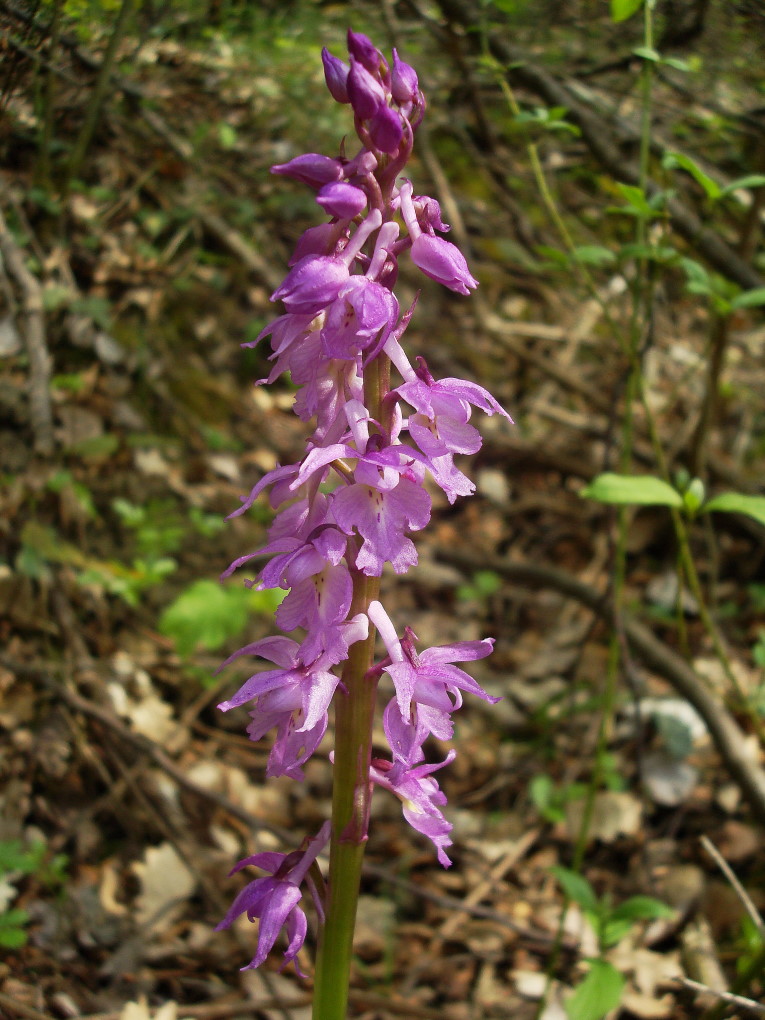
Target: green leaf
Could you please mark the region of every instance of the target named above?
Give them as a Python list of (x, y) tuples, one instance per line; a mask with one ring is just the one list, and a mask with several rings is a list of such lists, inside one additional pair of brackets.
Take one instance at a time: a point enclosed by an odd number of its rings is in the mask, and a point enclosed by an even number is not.
[(684, 504), (681, 495), (666, 482), (653, 476), (629, 476), (606, 472), (598, 476), (581, 492), (581, 496), (600, 502), (617, 505), (658, 505), (672, 507), (680, 507)]
[(223, 148), (227, 150), (233, 149), (237, 142), (237, 132), (230, 124), (223, 122), (218, 125), (218, 134), (220, 143)]
[(721, 494), (707, 502), (703, 508), (702, 512), (721, 511), (742, 513), (765, 525), (765, 496), (756, 496), (730, 492)]
[(681, 258), (681, 264), (686, 274), (689, 284), (694, 284), (705, 287), (707, 291), (711, 291), (711, 278), (705, 267), (693, 259), (685, 258)]
[(72, 311), (82, 314), (89, 317), (99, 326), (105, 330), (109, 330), (111, 323), (111, 304), (105, 297), (94, 295), (88, 295), (83, 297), (72, 300), (70, 306)]
[(673, 245), (644, 243), (629, 243), (621, 246), (619, 250), (620, 262), (629, 259), (645, 259), (661, 265), (670, 265), (676, 262), (678, 257), (678, 250)]
[(689, 173), (703, 188), (708, 198), (715, 200), (721, 197), (723, 192), (720, 186), (700, 168), (692, 158), (679, 152), (667, 152), (662, 161), (664, 167), (668, 169), (682, 169)]
[(43, 308), (45, 311), (54, 312), (60, 307), (68, 305), (73, 299), (73, 292), (70, 287), (62, 285), (51, 284), (44, 287), (42, 291), (42, 298)]
[(566, 816), (560, 806), (554, 803), (556, 794), (552, 778), (545, 773), (541, 773), (534, 776), (529, 783), (528, 791), (531, 799), (537, 809), (545, 820), (552, 822), (562, 821)]
[(658, 711), (653, 714), (653, 719), (659, 734), (668, 753), (677, 760), (681, 761), (688, 757), (693, 749), (693, 735), (687, 723), (682, 719), (664, 712)]
[(644, 0), (611, 0), (610, 8), (612, 21), (618, 23), (628, 19), (640, 9)]
[(683, 494), (683, 502), (686, 509), (692, 514), (697, 513), (704, 501), (705, 495), (705, 488), (702, 480), (698, 478), (694, 478), (690, 483)]
[(604, 960), (592, 960), (589, 973), (565, 1004), (565, 1011), (570, 1020), (599, 1020), (619, 1004), (625, 983), (625, 979), (614, 966)]
[(30, 551), (45, 562), (66, 564), (78, 567), (84, 567), (87, 563), (87, 559), (81, 550), (71, 543), (62, 540), (54, 528), (31, 519), (23, 527), (21, 533), (21, 540), (24, 551)]
[(15, 909), (0, 913), (0, 946), (9, 949), (15, 949), (24, 946), (27, 941), (27, 933), (22, 929), (29, 919), (28, 911), (20, 909)]
[(619, 919), (609, 916), (601, 921), (598, 932), (600, 944), (602, 948), (609, 948), (617, 945), (629, 934), (633, 927), (634, 922), (630, 920)]
[(117, 450), (120, 444), (119, 437), (111, 432), (86, 438), (73, 443), (66, 447), (66, 452), (86, 460), (97, 462), (109, 459)]
[(25, 850), (21, 840), (2, 840), (0, 844), (0, 874), (6, 874), (12, 872), (21, 872), (25, 874), (31, 874), (37, 870), (45, 854), (45, 844), (41, 841), (37, 841)]
[(636, 48), (632, 51), (634, 55), (640, 57), (640, 58), (654, 63), (658, 63), (661, 61), (661, 57), (658, 51), (651, 47), (641, 46)]
[(668, 906), (659, 900), (649, 896), (637, 895), (630, 898), (617, 906), (611, 913), (609, 919), (627, 920), (631, 921), (660, 919), (674, 916), (674, 911)]
[(636, 921), (672, 917), (675, 913), (663, 903), (651, 897), (645, 896), (636, 896), (627, 900), (609, 912), (602, 922), (600, 929), (600, 937), (601, 945), (605, 948), (616, 945), (629, 934)]
[[(646, 216), (650, 216), (654, 211), (647, 198), (643, 190), (639, 187), (620, 182), (616, 182), (616, 188), (618, 192), (627, 204), (631, 211)], [(622, 209), (618, 211), (626, 211)]]
[(585, 877), (576, 872), (561, 866), (554, 866), (549, 870), (557, 879), (566, 896), (586, 911), (594, 914), (598, 913), (600, 905), (592, 887)]
[(661, 62), (664, 65), (683, 72), (689, 72), (691, 69), (689, 62), (680, 58), (672, 57), (662, 57)]
[(732, 299), (731, 306), (734, 309), (757, 307), (765, 305), (765, 287), (759, 287), (741, 293)]
[(180, 655), (187, 657), (192, 655), (198, 647), (214, 651), (243, 630), (252, 611), (270, 615), (286, 593), (279, 589), (275, 591), (251, 591), (244, 587), (223, 586), (217, 581), (203, 579), (195, 582), (180, 595), (161, 615), (159, 623), (160, 632), (172, 638)]
[(737, 179), (731, 182), (722, 189), (721, 196), (726, 196), (736, 190), (743, 188), (755, 188), (765, 185), (765, 175), (761, 174), (750, 174)]
[(571, 252), (571, 258), (575, 263), (601, 266), (615, 262), (615, 254), (609, 249), (602, 246), (594, 245), (580, 245)]

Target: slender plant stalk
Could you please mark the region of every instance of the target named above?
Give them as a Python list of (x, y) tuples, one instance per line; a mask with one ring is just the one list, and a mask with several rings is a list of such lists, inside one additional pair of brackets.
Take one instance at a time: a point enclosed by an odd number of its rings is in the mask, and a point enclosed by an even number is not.
[[(314, 1020), (344, 1020), (346, 1014), (354, 929), (371, 793), (369, 775), (376, 683), (365, 676), (373, 662), (375, 630), (371, 627), (369, 639), (353, 645), (341, 677), (347, 692), (338, 692), (335, 710), (335, 751), (329, 876), (325, 923), (321, 930), (316, 966), (313, 1013)], [(357, 573), (354, 578), (354, 594), (353, 613), (364, 612), (379, 591), (379, 580)]]
[[(617, 627), (611, 635), (596, 747), (596, 756), (582, 812), (573, 854), (572, 867), (576, 872), (582, 869), (597, 792), (602, 780), (604, 755), (607, 749), (616, 701), (621, 655), (621, 640)], [(633, 298), (629, 337), (626, 349), (629, 367), (621, 432), (620, 467), (623, 473), (630, 470), (634, 441), (634, 402), (642, 392), (641, 366), (639, 353), (641, 324), (651, 300), (650, 286), (647, 288), (647, 261), (642, 257), (637, 260), (637, 269), (632, 289)], [(618, 507), (617, 512), (617, 533), (613, 556), (612, 591), (615, 620), (619, 620), (622, 613), (625, 587), (628, 528), (627, 507)], [(650, 134), (651, 70), (646, 61), (643, 68), (640, 160), (640, 181), (643, 188), (648, 178), (648, 161), (650, 154)], [(565, 896), (555, 942), (547, 968), (547, 988), (535, 1015), (538, 1020), (543, 1014), (560, 954), (566, 917), (571, 901)], [(568, 250), (573, 251), (573, 241), (545, 183), (542, 193), (546, 206), (553, 211), (552, 218)], [(644, 46), (652, 47), (652, 1), (648, 0), (644, 6)], [(646, 242), (646, 224), (640, 216), (636, 225), (636, 240), (639, 246)], [(545, 178), (535, 150), (530, 147), (537, 184)], [(585, 269), (585, 281), (593, 294), (598, 295), (594, 282)], [(619, 333), (614, 326), (614, 334), (618, 339)]]
[(51, 144), (53, 136), (54, 115), (56, 96), (56, 77), (53, 63), (56, 57), (61, 31), (62, 14), (64, 5), (63, 0), (56, 0), (51, 25), (48, 52), (49, 59), (40, 100), (42, 108), (40, 118), (40, 129), (38, 137), (38, 157), (35, 172), (36, 183), (43, 188), (49, 188), (51, 180)]
[[(346, 1015), (354, 930), (372, 790), (369, 776), (377, 681), (366, 675), (373, 663), (376, 631), (370, 623), (369, 637), (351, 647), (341, 678), (342, 685), (335, 698), (335, 752), (333, 776), (332, 824), (328, 889), (324, 924), (320, 932), (316, 963), (313, 1020), (344, 1020)], [(381, 420), (383, 401), (389, 385), (390, 363), (385, 355), (381, 355), (367, 368), (365, 376), (365, 402), (374, 419)], [(371, 602), (379, 597), (380, 580), (352, 569), (353, 599), (350, 614), (366, 613)]]
[(709, 344), (710, 348), (706, 377), (706, 384), (700, 417), (692, 442), (690, 457), (691, 471), (694, 476), (704, 478), (706, 471), (709, 433), (716, 423), (718, 413), (720, 380), (730, 336), (730, 315), (715, 315), (711, 327)]
[(117, 48), (123, 36), (134, 5), (134, 0), (123, 0), (121, 4), (107, 47), (103, 60), (78, 137), (68, 165), (65, 187), (78, 176), (94, 134), (107, 91), (116, 56)]

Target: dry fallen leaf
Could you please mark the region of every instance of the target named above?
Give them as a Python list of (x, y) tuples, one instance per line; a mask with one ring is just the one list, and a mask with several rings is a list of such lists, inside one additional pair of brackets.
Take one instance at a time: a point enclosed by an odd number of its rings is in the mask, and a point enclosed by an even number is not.
[(151, 923), (155, 930), (167, 926), (177, 910), (192, 893), (196, 884), (196, 880), (170, 843), (166, 842), (156, 847), (148, 847), (143, 861), (137, 861), (132, 864), (132, 869), (141, 882), (142, 890), (136, 902), (136, 919), (139, 924)]
[[(120, 1020), (152, 1020), (152, 1017), (145, 997), (141, 996), (137, 1002), (132, 1001), (125, 1004), (120, 1014)], [(178, 1006), (177, 1002), (170, 1000), (155, 1010), (153, 1020), (176, 1020)]]
[[(629, 792), (603, 791), (596, 794), (588, 835), (590, 841), (598, 840), (609, 844), (621, 836), (635, 835), (642, 827), (642, 812), (643, 806), (641, 800)], [(570, 835), (575, 838), (581, 823), (581, 807), (577, 802), (567, 805), (566, 822)]]

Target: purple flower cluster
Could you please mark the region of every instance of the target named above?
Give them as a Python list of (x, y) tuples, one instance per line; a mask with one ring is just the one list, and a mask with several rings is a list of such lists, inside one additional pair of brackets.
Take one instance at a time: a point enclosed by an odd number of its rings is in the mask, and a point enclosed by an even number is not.
[[(451, 713), (461, 705), (463, 691), (493, 701), (456, 663), (484, 658), (492, 651), (492, 639), (463, 642), (416, 651), (414, 634), (407, 628), (401, 638), (379, 600), (368, 601), (361, 612), (354, 597), (359, 579), (379, 577), (388, 563), (400, 575), (418, 562), (411, 534), (427, 526), (432, 512), (427, 480), (442, 490), (449, 502), (475, 491), (474, 483), (454, 464), (454, 454), (475, 454), (482, 439), (470, 421), (473, 408), (510, 417), (484, 388), (454, 377), (435, 380), (422, 357), (412, 365), (400, 343), (415, 306), (402, 313), (393, 291), (400, 257), (409, 251), (413, 263), (427, 276), (464, 295), (477, 285), (460, 250), (435, 232), (447, 232), (436, 199), (414, 195), (411, 181), (398, 178), (411, 155), (414, 133), (426, 108), (415, 71), (394, 52), (391, 66), (366, 36), (348, 31), (349, 63), (322, 51), (326, 82), (333, 99), (351, 106), (361, 147), (352, 158), (307, 153), (271, 169), (311, 187), (329, 222), (307, 229), (296, 245), (287, 276), (270, 300), (282, 302), (286, 312), (267, 325), (249, 347), (270, 336), (273, 367), (264, 383), (288, 372), (297, 388), (293, 410), (303, 421), (316, 423), (301, 462), (277, 467), (262, 477), (232, 516), (245, 512), (264, 491), (276, 513), (264, 547), (233, 562), (224, 577), (255, 557), (267, 563), (248, 585), (288, 592), (276, 613), (277, 626), (296, 637), (275, 636), (254, 642), (231, 656), (254, 655), (274, 665), (251, 676), (236, 694), (219, 706), (224, 711), (250, 703), (250, 738), (277, 731), (266, 772), (301, 779), (303, 766), (325, 735), (332, 696), (344, 686), (336, 668), (348, 658), (349, 648), (376, 628), (388, 654), (367, 676), (392, 680), (393, 694), (382, 718), (391, 758), (371, 760), (368, 780), (399, 796), (407, 821), (434, 842), (440, 862), (447, 867), (450, 825), (441, 812), (445, 798), (432, 774), (455, 757), (452, 750), (441, 764), (426, 764), (424, 748), (428, 736), (447, 741), (452, 735)], [(305, 936), (305, 918), (298, 906), (300, 881), (328, 837), (325, 829), (306, 852), (257, 854), (237, 865), (255, 864), (273, 876), (253, 882), (238, 897), (222, 925), (244, 911), (261, 922), (258, 951), (250, 966), (260, 965), (284, 922), (290, 939), (286, 959), (293, 959)], [(392, 370), (401, 380), (391, 385)]]

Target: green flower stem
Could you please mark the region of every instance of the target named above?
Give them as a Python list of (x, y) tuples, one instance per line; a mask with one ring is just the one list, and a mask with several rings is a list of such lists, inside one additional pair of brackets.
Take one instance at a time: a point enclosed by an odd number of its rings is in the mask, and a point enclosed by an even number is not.
[[(342, 682), (346, 689), (338, 689), (335, 698), (335, 749), (330, 860), (325, 922), (320, 937), (315, 976), (313, 1020), (344, 1020), (346, 1013), (354, 928), (369, 813), (370, 791), (369, 771), (376, 690), (376, 682), (365, 676), (373, 662), (375, 630), (371, 627), (368, 639), (352, 645), (342, 675)], [(351, 615), (364, 611), (379, 592), (379, 579), (356, 574), (354, 578), (354, 596)]]
[[(352, 645), (342, 673), (342, 685), (335, 694), (335, 747), (329, 876), (325, 920), (320, 934), (315, 973), (313, 1020), (345, 1020), (346, 1016), (354, 931), (364, 850), (367, 837), (371, 791), (369, 776), (377, 681), (366, 676), (373, 663), (376, 630), (370, 625), (369, 637)], [(390, 362), (383, 355), (367, 367), (365, 381), (365, 403), (374, 419), (381, 421), (383, 402), (389, 388)], [(366, 576), (352, 568), (353, 594), (350, 616), (367, 612), (370, 602), (378, 598), (381, 579)]]

